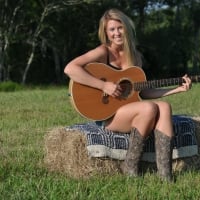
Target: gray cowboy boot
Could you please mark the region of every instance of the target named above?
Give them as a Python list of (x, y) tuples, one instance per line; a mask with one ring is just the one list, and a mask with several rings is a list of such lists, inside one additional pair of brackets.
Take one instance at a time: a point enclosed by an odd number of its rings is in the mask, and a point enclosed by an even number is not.
[(143, 151), (144, 143), (145, 139), (140, 135), (139, 131), (135, 128), (134, 127), (131, 131), (129, 141), (129, 147), (127, 151), (126, 157), (124, 161), (120, 166), (123, 173), (131, 177), (135, 177), (139, 175), (139, 163), (141, 159)]
[(173, 138), (168, 136), (157, 130), (154, 131), (155, 137), (155, 144), (156, 158), (156, 162), (158, 171), (158, 175), (160, 176), (162, 180), (171, 181), (172, 181), (172, 144)]

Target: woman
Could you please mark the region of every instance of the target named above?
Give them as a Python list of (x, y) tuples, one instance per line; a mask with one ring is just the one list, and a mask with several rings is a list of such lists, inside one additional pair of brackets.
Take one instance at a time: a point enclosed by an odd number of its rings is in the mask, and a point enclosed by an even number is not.
[[(107, 120), (102, 122), (105, 128), (113, 131), (130, 132), (130, 137), (129, 146), (125, 160), (121, 165), (121, 169), (123, 173), (133, 177), (139, 175), (139, 163), (143, 152), (143, 148), (145, 140), (153, 130), (155, 134), (156, 160), (157, 163), (158, 173), (161, 178), (167, 180), (172, 180), (172, 142), (173, 136), (172, 115), (171, 106), (166, 102), (150, 100), (152, 101), (142, 101), (129, 103), (120, 107), (116, 112), (114, 116)], [(89, 63), (97, 62), (106, 64), (113, 68), (120, 70), (124, 70), (132, 66), (137, 66), (142, 67), (142, 63), (140, 55), (135, 46), (134, 35), (134, 25), (130, 18), (120, 11), (116, 9), (111, 9), (106, 11), (100, 20), (99, 27), (99, 37), (102, 44), (101, 45), (74, 59), (65, 67), (64, 72), (66, 74), (74, 81), (96, 88), (115, 98), (120, 96), (121, 92), (120, 86), (115, 83), (109, 81), (105, 81), (95, 78), (85, 71), (83, 67)], [(140, 92), (140, 96), (145, 99), (153, 99), (186, 91), (191, 88), (191, 81), (186, 74), (183, 78), (185, 82), (182, 85), (175, 88), (165, 89), (147, 89)]]

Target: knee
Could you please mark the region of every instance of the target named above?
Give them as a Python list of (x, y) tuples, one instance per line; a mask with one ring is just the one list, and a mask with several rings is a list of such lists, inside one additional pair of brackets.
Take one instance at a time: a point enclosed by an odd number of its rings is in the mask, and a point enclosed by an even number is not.
[(165, 113), (171, 114), (172, 113), (172, 109), (171, 105), (167, 102), (159, 102), (158, 104), (160, 112)]
[(155, 103), (151, 102), (145, 102), (143, 109), (145, 112), (144, 112), (146, 116), (148, 116), (154, 118), (157, 116), (158, 111), (158, 107)]

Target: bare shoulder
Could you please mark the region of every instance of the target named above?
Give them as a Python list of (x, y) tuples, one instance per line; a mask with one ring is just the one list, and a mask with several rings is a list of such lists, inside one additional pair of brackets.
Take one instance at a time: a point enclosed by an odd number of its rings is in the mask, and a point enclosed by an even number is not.
[(108, 49), (105, 45), (101, 44), (103, 45), (98, 45), (100, 46), (96, 47), (96, 50), (101, 51), (103, 53), (107, 53), (107, 49)]
[(105, 45), (100, 45), (95, 48), (89, 51), (87, 54), (88, 57), (92, 57), (93, 59), (93, 61), (105, 63), (106, 61), (107, 53), (107, 49)]
[(71, 64), (75, 65), (84, 66), (89, 63), (95, 62), (99, 62), (104, 63), (106, 62), (106, 47), (103, 45), (101, 45), (95, 48), (90, 50), (84, 54), (80, 56), (79, 56), (73, 60), (68, 64), (72, 65)]
[(98, 52), (101, 56), (106, 56), (107, 54), (107, 47), (105, 45), (101, 45), (97, 47), (94, 49), (94, 50)]

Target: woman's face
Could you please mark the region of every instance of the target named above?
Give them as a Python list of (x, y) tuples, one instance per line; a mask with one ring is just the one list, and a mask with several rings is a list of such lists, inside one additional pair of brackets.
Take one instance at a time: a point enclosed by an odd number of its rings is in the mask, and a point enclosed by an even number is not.
[(111, 42), (109, 43), (112, 43), (116, 45), (122, 45), (124, 40), (123, 39), (124, 33), (124, 29), (122, 23), (116, 20), (109, 20), (107, 23), (106, 29), (106, 33), (109, 41)]

